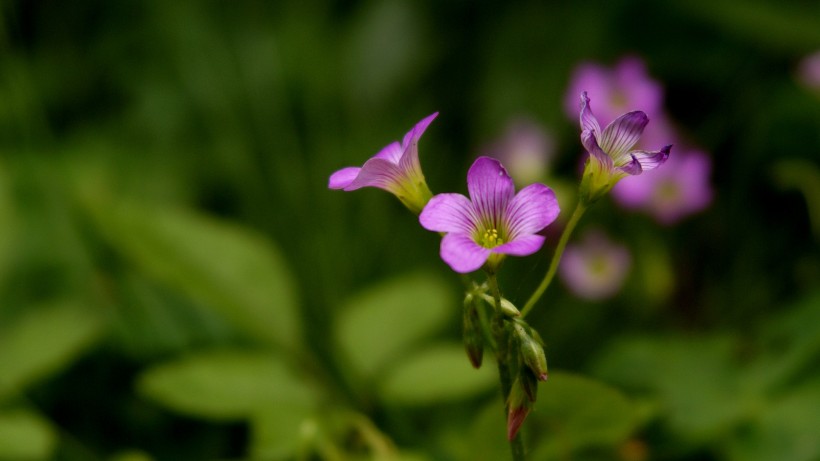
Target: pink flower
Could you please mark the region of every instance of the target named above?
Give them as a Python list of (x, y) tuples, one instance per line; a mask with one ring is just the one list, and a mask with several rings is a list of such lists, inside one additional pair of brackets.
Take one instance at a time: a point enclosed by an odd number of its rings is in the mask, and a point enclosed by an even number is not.
[(542, 126), (530, 119), (521, 117), (510, 120), (502, 137), (492, 145), (486, 149), (487, 155), (498, 159), (505, 165), (516, 184), (529, 184), (543, 180), (547, 172), (554, 150), (554, 139)]
[(430, 200), (419, 216), (420, 223), (427, 230), (446, 233), (442, 239), (440, 253), (443, 260), (456, 272), (465, 273), (475, 271), (487, 263), (490, 268), (496, 267), (505, 255), (525, 256), (537, 252), (543, 244), (545, 238), (537, 233), (555, 220), (559, 213), (559, 207), (554, 193), (549, 187), (538, 183), (527, 186), (516, 194), (513, 181), (499, 161), (488, 157), (479, 157), (468, 171), (467, 179), (469, 198), (457, 193), (438, 194)]
[(705, 153), (697, 150), (685, 150), (669, 159), (667, 166), (650, 175), (646, 175), (618, 183), (612, 192), (614, 199), (625, 208), (646, 212), (651, 215), (661, 224), (670, 225), (678, 222), (685, 217), (709, 207), (713, 196), (713, 191), (710, 184), (711, 160)]
[(616, 294), (621, 288), (631, 267), (631, 255), (626, 247), (613, 242), (600, 231), (590, 231), (576, 244), (567, 245), (559, 269), (559, 274), (567, 287), (579, 297), (589, 300), (601, 300), (609, 298)]
[(420, 121), (405, 135), (401, 144), (394, 142), (390, 144), (364, 163), (362, 167), (348, 167), (337, 171), (329, 177), (328, 188), (350, 191), (365, 187), (376, 187), (392, 193), (407, 207), (417, 214), (424, 206), (432, 195), (426, 183), (418, 158), (418, 141), (428, 126), (439, 113), (435, 113)]
[(662, 112), (663, 90), (660, 84), (648, 76), (643, 60), (636, 57), (624, 57), (612, 70), (595, 63), (587, 62), (580, 64), (573, 72), (565, 99), (565, 111), (572, 120), (578, 116), (577, 95), (585, 90), (596, 102), (596, 111), (602, 120), (613, 120), (622, 113), (639, 108), (653, 120)]

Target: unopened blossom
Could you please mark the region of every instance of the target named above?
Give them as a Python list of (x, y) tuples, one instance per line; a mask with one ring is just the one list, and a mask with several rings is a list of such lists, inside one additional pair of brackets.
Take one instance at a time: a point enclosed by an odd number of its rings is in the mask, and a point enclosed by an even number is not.
[(612, 69), (593, 62), (585, 62), (577, 66), (572, 74), (565, 99), (565, 110), (570, 119), (578, 116), (577, 95), (585, 90), (596, 102), (596, 111), (603, 120), (613, 120), (621, 114), (638, 107), (654, 120), (661, 114), (663, 101), (663, 88), (658, 82), (650, 77), (642, 60), (635, 56), (629, 56), (620, 60)]
[(537, 252), (543, 244), (545, 238), (537, 233), (555, 220), (559, 212), (559, 207), (554, 193), (548, 186), (538, 183), (527, 186), (516, 194), (513, 181), (499, 161), (488, 157), (478, 157), (468, 172), (467, 179), (469, 198), (457, 193), (447, 193), (434, 196), (420, 214), (419, 219), (422, 226), (428, 230), (445, 233), (441, 241), (440, 256), (455, 272), (466, 273), (474, 271), (484, 266), (491, 270), (496, 268), (505, 255), (525, 256)]
[(713, 192), (710, 182), (711, 160), (709, 156), (699, 150), (688, 150), (677, 153), (670, 159), (665, 167), (650, 175), (643, 175), (617, 184), (612, 192), (614, 200), (626, 208), (646, 212), (655, 218), (659, 223), (667, 225), (673, 224), (690, 215), (704, 209), (711, 203)]
[(543, 180), (547, 173), (554, 151), (554, 139), (543, 127), (529, 118), (520, 117), (512, 120), (508, 124), (502, 137), (485, 150), (487, 155), (499, 159), (506, 167), (516, 184), (528, 184)]
[(631, 150), (639, 139), (649, 121), (647, 115), (641, 111), (632, 111), (619, 116), (603, 129), (592, 111), (587, 93), (583, 91), (581, 98), (580, 124), (581, 128), (581, 141), (589, 156), (586, 162), (580, 189), (581, 200), (586, 203), (591, 203), (603, 196), (620, 180), (629, 175), (638, 175), (644, 172), (658, 167), (666, 161), (671, 149), (671, 145), (667, 145), (657, 151)]
[(401, 144), (394, 142), (390, 144), (364, 163), (363, 167), (348, 167), (337, 171), (330, 176), (328, 185), (329, 189), (338, 189), (350, 191), (365, 187), (376, 187), (392, 193), (407, 207), (415, 213), (419, 213), (432, 195), (426, 183), (418, 158), (418, 141), (428, 126), (439, 113), (435, 113), (420, 121), (405, 135)]
[(631, 268), (631, 255), (626, 247), (611, 241), (606, 235), (599, 231), (590, 231), (578, 242), (567, 246), (559, 267), (559, 275), (566, 286), (574, 293), (581, 298), (589, 300), (601, 300), (609, 298), (616, 294), (621, 288)]

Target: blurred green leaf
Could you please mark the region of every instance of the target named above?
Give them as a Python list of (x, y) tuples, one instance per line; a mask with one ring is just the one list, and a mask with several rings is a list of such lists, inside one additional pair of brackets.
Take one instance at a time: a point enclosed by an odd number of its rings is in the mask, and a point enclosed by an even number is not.
[(552, 372), (548, 381), (539, 385), (538, 400), (525, 425), (525, 436), (532, 437), (532, 445), (536, 447), (533, 459), (567, 459), (572, 452), (585, 448), (599, 446), (614, 446), (623, 442), (633, 433), (639, 421), (637, 406), (629, 399), (616, 389), (603, 383), (583, 376), (562, 372)]
[(35, 413), (24, 410), (13, 410), (0, 413), (0, 461), (35, 461), (49, 459), (56, 445), (56, 435), (48, 422)]
[(66, 366), (99, 338), (104, 328), (104, 323), (98, 315), (69, 301), (65, 301), (44, 306), (31, 306), (30, 311), (17, 320), (0, 327), (0, 396), (0, 400), (24, 389), (30, 384), (51, 374)]
[[(458, 452), (456, 459), (461, 459), (475, 461), (495, 461), (508, 459), (510, 455), (510, 447), (506, 437), (506, 415), (499, 394), (482, 408), (474, 418), (468, 432), (457, 430), (452, 434), (447, 434), (449, 444), (453, 446)], [(526, 422), (524, 428), (526, 429), (530, 423)]]
[(486, 363), (478, 371), (472, 367), (461, 344), (437, 344), (418, 353), (409, 355), (393, 364), (380, 384), (381, 395), (389, 401), (401, 404), (413, 404), (422, 405), (451, 400), (466, 399), (493, 388), (497, 380), (497, 376), (493, 362)]
[(361, 9), (362, 15), (352, 29), (353, 33), (348, 45), (347, 58), (342, 61), (346, 64), (352, 94), (356, 96), (350, 102), (356, 104), (365, 102), (369, 105), (377, 104), (389, 100), (393, 93), (410, 79), (424, 71), (430, 60), (430, 53), (425, 53), (424, 48), (427, 37), (422, 30), (423, 23), (419, 19), (416, 2), (403, 0), (393, 0), (370, 4)]
[(726, 445), (728, 459), (734, 461), (811, 461), (820, 459), (820, 438), (817, 433), (820, 426), (820, 381), (815, 380), (774, 401), (769, 405), (760, 408), (752, 424), (745, 425), (738, 429), (736, 435)]
[(794, 305), (783, 314), (767, 323), (763, 329), (760, 339), (762, 349), (765, 353), (752, 365), (752, 369), (747, 373), (748, 377), (758, 383), (761, 390), (771, 390), (787, 384), (802, 372), (813, 369), (820, 355), (820, 293), (814, 293)]
[(293, 373), (278, 356), (265, 352), (230, 350), (214, 350), (193, 355), (150, 368), (139, 377), (138, 388), (140, 393), (182, 413), (213, 419), (239, 419), (251, 417), (260, 411), (274, 409), (280, 410), (311, 407), (315, 404), (317, 395), (314, 389), (300, 377)]
[(790, 51), (796, 50), (801, 51), (815, 47), (820, 43), (820, 29), (818, 25), (816, 8), (812, 10), (811, 1), (801, 7), (797, 1), (793, 4), (759, 1), (750, 1), (738, 2), (731, 0), (697, 0), (686, 2), (677, 2), (671, 5), (683, 13), (720, 28), (723, 32), (733, 34), (746, 41), (750, 41), (767, 48)]
[(278, 249), (270, 241), (246, 228), (189, 211), (122, 203), (92, 207), (94, 218), (109, 241), (128, 258), (134, 261), (147, 273), (215, 309), (235, 325), (252, 336), (268, 343), (296, 347), (300, 337), (296, 297), (290, 272)]
[(729, 336), (713, 336), (686, 338), (622, 338), (610, 346), (594, 367), (596, 376), (632, 389), (641, 390), (657, 398), (665, 418), (672, 428), (691, 441), (700, 442), (711, 439), (740, 420), (750, 405), (754, 405), (756, 385), (739, 380), (739, 367), (732, 358), (737, 342)]
[(16, 224), (16, 218), (13, 212), (12, 200), (10, 196), (10, 179), (5, 170), (4, 164), (0, 162), (0, 286), (2, 286), (3, 277), (8, 269), (9, 261), (9, 251), (14, 241)]
[(396, 359), (410, 347), (443, 326), (448, 318), (454, 318), (456, 304), (447, 285), (434, 276), (423, 273), (403, 276), (375, 285), (348, 301), (338, 320), (338, 338), (342, 347), (357, 368), (370, 376)]
[(317, 429), (315, 421), (310, 420), (312, 410), (306, 406), (298, 404), (292, 405), (286, 402), (276, 408), (264, 409), (253, 415), (251, 422), (252, 438), (251, 436), (250, 452), (252, 459), (269, 460), (286, 459), (298, 450), (305, 440), (310, 438)]

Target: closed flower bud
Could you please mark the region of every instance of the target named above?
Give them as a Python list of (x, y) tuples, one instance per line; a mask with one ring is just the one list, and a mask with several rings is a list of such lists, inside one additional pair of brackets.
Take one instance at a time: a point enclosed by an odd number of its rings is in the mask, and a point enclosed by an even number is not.
[[(514, 304), (505, 298), (502, 297), (500, 302), (501, 306), (500, 310), (502, 314), (506, 317), (511, 318), (517, 318), (521, 315), (520, 311), (516, 308)], [(495, 300), (491, 295), (484, 294), (483, 299), (487, 301), (490, 305), (495, 306)]]
[(530, 399), (525, 390), (519, 375), (513, 383), (508, 398), (508, 408), (507, 431), (508, 440), (513, 440), (524, 421), (532, 408), (533, 403)]
[(518, 339), (522, 360), (534, 374), (537, 379), (542, 381), (546, 381), (548, 377), (548, 371), (546, 357), (543, 346), (530, 335), (521, 324), (515, 326), (515, 332)]
[(529, 368), (522, 368), (519, 373), (519, 378), (521, 381), (522, 388), (526, 394), (529, 400), (534, 403), (537, 397), (538, 380), (533, 373)]

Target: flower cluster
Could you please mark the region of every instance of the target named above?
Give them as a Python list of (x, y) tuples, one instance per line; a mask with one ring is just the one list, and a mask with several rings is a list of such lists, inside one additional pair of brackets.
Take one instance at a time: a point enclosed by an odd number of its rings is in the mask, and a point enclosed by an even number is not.
[[(481, 366), (485, 348), (493, 348), (499, 370), (507, 416), (507, 434), (515, 453), (524, 453), (518, 432), (536, 400), (538, 383), (548, 378), (544, 341), (524, 319), (553, 277), (570, 234), (586, 208), (609, 191), (622, 178), (656, 168), (668, 159), (671, 145), (652, 151), (633, 149), (648, 123), (648, 116), (642, 111), (629, 112), (617, 117), (603, 129), (593, 114), (587, 92), (581, 92), (581, 142), (589, 154), (579, 192), (580, 202), (565, 227), (544, 280), (521, 311), (502, 295), (496, 275), (505, 256), (529, 256), (539, 251), (547, 238), (540, 233), (558, 218), (560, 210), (554, 190), (538, 182), (527, 185), (517, 192), (512, 178), (499, 160), (485, 156), (478, 157), (467, 172), (467, 196), (456, 193), (431, 194), (419, 163), (418, 141), (437, 113), (423, 119), (398, 142), (391, 143), (359, 167), (345, 167), (330, 176), (328, 188), (350, 191), (365, 187), (380, 188), (393, 194), (416, 215), (422, 228), (442, 234), (439, 256), (456, 272), (466, 274), (482, 269), (487, 277), (484, 283), (467, 282), (463, 314), (464, 345), (470, 362), (477, 368)], [(610, 293), (618, 282), (624, 259), (617, 249), (598, 278), (607, 286), (594, 296)], [(525, 135), (523, 143), (513, 145), (512, 150), (531, 153), (545, 148), (545, 138)], [(570, 248), (568, 266), (579, 274), (588, 268), (583, 251)]]

